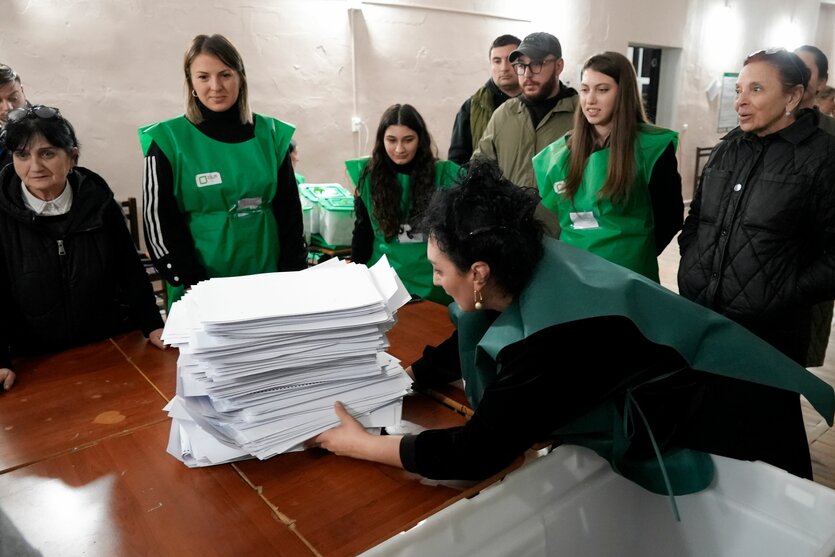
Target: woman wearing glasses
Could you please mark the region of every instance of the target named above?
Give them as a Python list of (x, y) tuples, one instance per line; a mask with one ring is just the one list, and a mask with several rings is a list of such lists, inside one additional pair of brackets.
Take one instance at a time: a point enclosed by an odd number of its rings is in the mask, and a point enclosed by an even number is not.
[[(810, 338), (810, 310), (814, 303), (835, 298), (835, 139), (818, 128), (814, 110), (799, 109), (811, 72), (796, 54), (781, 49), (757, 52), (747, 57), (737, 80), (735, 105), (740, 125), (722, 138), (709, 159), (680, 236), (681, 260), (678, 275), (679, 293), (738, 322), (799, 363), (804, 363)], [(759, 427), (795, 427), (800, 443), (805, 444), (804, 429), (798, 397), (772, 392), (774, 410)]]
[(200, 35), (194, 38), (184, 57), (186, 104), (185, 115), (139, 129), (139, 135), (145, 158), (143, 189), (145, 239), (155, 265), (169, 285), (169, 302), (176, 301), (185, 289), (206, 278), (303, 269), (306, 264), (301, 207), (289, 151), (293, 127), (281, 121), (250, 112), (245, 66), (236, 48), (222, 35)]
[(378, 127), (372, 157), (346, 161), (347, 170), (356, 187), (355, 209), (356, 217), (352, 240), (352, 258), (355, 262), (372, 265), (385, 255), (412, 296), (447, 304), (452, 300), (438, 287), (433, 285), (431, 266), (426, 257), (426, 239), (419, 225), (429, 201), (436, 189), (449, 186), (455, 182), (461, 169), (452, 161), (438, 161), (433, 152), (432, 140), (424, 120), (415, 108), (407, 104), (396, 104), (385, 110)]
[(154, 345), (161, 348), (162, 323), (150, 282), (136, 251), (122, 212), (106, 182), (92, 171), (77, 166), (79, 147), (73, 127), (55, 108), (40, 106), (13, 110), (3, 131), (5, 144), (13, 154), (13, 164), (0, 171), (0, 384), (8, 390), (16, 379), (11, 367), (11, 356), (57, 351), (106, 338), (130, 330), (141, 329)]
[(659, 281), (657, 257), (681, 228), (683, 217), (683, 204), (675, 154), (677, 133), (648, 124), (632, 63), (622, 55), (612, 51), (590, 57), (583, 67), (578, 106), (573, 130), (534, 157), (534, 167), (543, 204), (556, 213), (560, 223), (562, 241), (587, 250), (639, 273), (655, 281)]

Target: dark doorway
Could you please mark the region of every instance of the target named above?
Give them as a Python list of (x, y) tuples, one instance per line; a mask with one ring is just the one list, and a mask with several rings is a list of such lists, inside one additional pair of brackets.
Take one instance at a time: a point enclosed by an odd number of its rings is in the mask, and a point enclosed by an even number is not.
[(632, 62), (638, 76), (639, 84), (647, 116), (651, 122), (655, 123), (657, 111), (662, 49), (658, 48), (635, 46), (630, 47)]

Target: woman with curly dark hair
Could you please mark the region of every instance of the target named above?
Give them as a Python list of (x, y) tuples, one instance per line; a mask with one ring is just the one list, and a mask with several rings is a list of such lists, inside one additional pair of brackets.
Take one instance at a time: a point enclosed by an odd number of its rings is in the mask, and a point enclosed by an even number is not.
[[(407, 369), (417, 384), (428, 388), (460, 378), (474, 414), (464, 426), (426, 430), (414, 435), (371, 435), (352, 416), (352, 408), (335, 403), (340, 425), (317, 436), (308, 443), (339, 454), (392, 465), (435, 479), (484, 479), (504, 469), (536, 442), (553, 441), (588, 446), (610, 461), (616, 471), (657, 493), (692, 493), (709, 485), (714, 474), (710, 453), (741, 459), (760, 460), (799, 474), (811, 464), (805, 436), (785, 427), (758, 428), (772, 409), (762, 391), (803, 392), (829, 422), (835, 406), (834, 389), (741, 327), (708, 309), (692, 303), (648, 279), (582, 249), (543, 236), (543, 224), (533, 215), (540, 199), (535, 189), (518, 187), (503, 178), (495, 161), (475, 158), (460, 185), (436, 191), (422, 225), (428, 239), (427, 250), (436, 282), (455, 300), (450, 309), (457, 332), (437, 347), (427, 347), (422, 358)], [(704, 389), (705, 385), (735, 385), (744, 406)]]
[(438, 161), (433, 150), (432, 139), (422, 117), (413, 106), (406, 104), (394, 104), (385, 111), (378, 127), (374, 148), (371, 157), (346, 161), (347, 170), (357, 189), (355, 205), (356, 219), (352, 241), (352, 260), (372, 266), (385, 254), (411, 295), (446, 304), (451, 300), (440, 288), (433, 286), (431, 267), (426, 257), (426, 240), (420, 226), (426, 207), (436, 189), (453, 185), (459, 173), (458, 165), (450, 161)]

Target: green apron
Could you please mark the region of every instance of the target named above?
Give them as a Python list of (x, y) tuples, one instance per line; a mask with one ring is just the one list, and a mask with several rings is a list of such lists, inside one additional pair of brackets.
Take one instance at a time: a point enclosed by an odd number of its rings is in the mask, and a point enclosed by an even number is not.
[(610, 152), (609, 147), (592, 153), (588, 159), (580, 186), (573, 201), (562, 195), (561, 188), (568, 174), (570, 153), (564, 137), (546, 148), (534, 158), (533, 164), (543, 204), (558, 215), (561, 228), (560, 240), (596, 254), (608, 260), (640, 273), (655, 281), (659, 281), (652, 208), (648, 185), (655, 163), (671, 142), (677, 146), (677, 132), (643, 124), (639, 130), (635, 146), (635, 178), (629, 199), (614, 204), (608, 199), (600, 198), (599, 193), (606, 179)]
[[(154, 141), (170, 161), (174, 175), (174, 195), (193, 239), (198, 260), (205, 269), (209, 277), (239, 276), (276, 271), (279, 257), (278, 225), (271, 205), (276, 193), (278, 168), (285, 157), (294, 129), (291, 125), (268, 117), (254, 115), (255, 138), (241, 143), (224, 143), (207, 137), (183, 116), (139, 129), (140, 141), (145, 155)], [(183, 287), (171, 287), (169, 291), (169, 304), (182, 296)]]
[[(642, 276), (559, 241), (546, 238), (544, 255), (525, 291), (490, 325), (481, 312), (462, 312), (457, 304), (450, 304), (450, 312), (459, 332), (459, 347), (466, 394), (473, 408), (477, 408), (485, 390), (502, 371), (496, 359), (503, 348), (550, 326), (600, 316), (624, 316), (632, 320), (646, 338), (655, 343), (674, 348), (692, 369), (770, 386), (803, 394), (831, 426), (835, 409), (835, 395), (831, 387), (780, 352), (739, 325), (666, 289)], [(611, 400), (555, 432), (558, 437), (570, 443), (590, 447), (608, 460), (616, 471), (653, 492), (679, 494), (692, 493), (708, 486), (713, 476), (712, 462), (707, 454), (687, 449), (677, 449), (663, 453), (663, 463), (653, 460), (631, 461), (623, 457), (630, 443), (624, 427), (625, 412), (632, 412), (635, 423), (640, 423), (640, 410), (629, 396), (623, 411)]]
[[(362, 200), (368, 210), (374, 234), (373, 252), (367, 265), (372, 266), (385, 254), (409, 293), (425, 299), (448, 305), (452, 300), (441, 288), (433, 285), (432, 268), (426, 255), (427, 243), (422, 236), (411, 242), (404, 233), (388, 242), (374, 220), (370, 187), (367, 179), (360, 184), (360, 177), (369, 159), (367, 158), (349, 160), (345, 163), (349, 175), (357, 189)], [(435, 188), (445, 188), (455, 184), (460, 172), (460, 167), (452, 161), (436, 161), (435, 166)], [(400, 213), (406, 221), (410, 212), (410, 176), (398, 173), (397, 178), (402, 190)]]

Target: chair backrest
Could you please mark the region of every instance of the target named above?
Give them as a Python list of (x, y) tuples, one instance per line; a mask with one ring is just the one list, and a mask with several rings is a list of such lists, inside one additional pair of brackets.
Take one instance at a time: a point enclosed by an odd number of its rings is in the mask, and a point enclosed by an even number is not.
[(136, 248), (138, 251), (140, 248), (139, 225), (138, 223), (137, 204), (136, 198), (132, 197), (120, 202), (121, 207), (126, 220), (127, 225)]
[(161, 310), (167, 313), (168, 299), (165, 282), (154, 266), (147, 253), (140, 250), (140, 239), (136, 198), (131, 197), (126, 200), (119, 202), (121, 206), (126, 223), (140, 258), (151, 282)]

